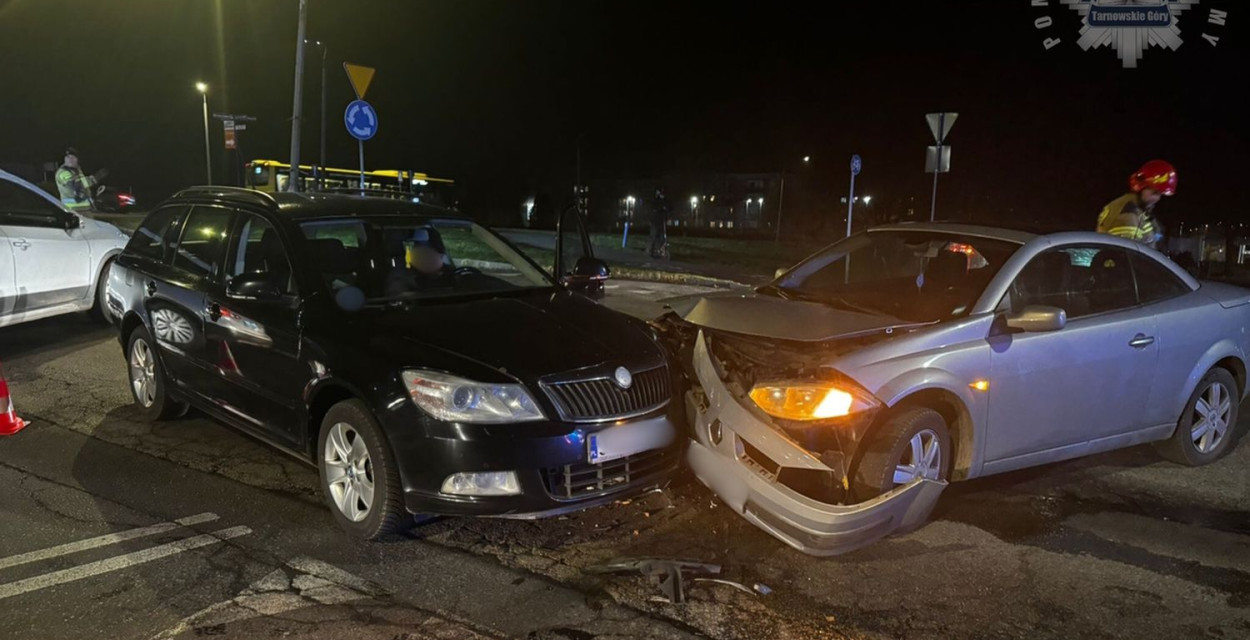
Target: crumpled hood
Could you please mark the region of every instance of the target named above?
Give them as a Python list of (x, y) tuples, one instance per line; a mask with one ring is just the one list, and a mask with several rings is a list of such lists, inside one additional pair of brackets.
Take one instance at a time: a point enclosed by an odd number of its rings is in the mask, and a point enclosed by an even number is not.
[(404, 340), (421, 344), (483, 364), (512, 376), (526, 380), (601, 364), (634, 366), (644, 362), (652, 364), (663, 362), (663, 354), (646, 332), (645, 325), (579, 296), (563, 292), (538, 292), (531, 295), (418, 305), (408, 310), (387, 312), (377, 318), (375, 327), (383, 340)]
[(840, 309), (826, 305), (810, 302), (789, 300), (757, 293), (724, 292), (716, 294), (678, 298), (670, 301), (669, 307), (689, 323), (710, 329), (752, 336), (804, 342), (813, 342), (893, 330), (917, 325), (893, 317)]

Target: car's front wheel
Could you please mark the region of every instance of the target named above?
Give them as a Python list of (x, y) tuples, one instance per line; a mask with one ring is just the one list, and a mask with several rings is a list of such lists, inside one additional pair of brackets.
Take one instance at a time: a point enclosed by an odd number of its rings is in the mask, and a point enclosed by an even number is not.
[(1162, 456), (1172, 461), (1190, 466), (1199, 466), (1215, 461), (1229, 449), (1232, 441), (1233, 430), (1237, 422), (1239, 400), (1238, 385), (1232, 375), (1226, 369), (1218, 368), (1207, 373), (1199, 383), (1179, 419), (1173, 438), (1158, 443), (1156, 448)]
[(891, 416), (871, 435), (865, 452), (856, 471), (852, 492), (856, 499), (863, 501), (885, 493), (919, 478), (942, 481), (948, 477), (952, 460), (950, 438), (947, 426), (942, 416), (932, 409), (915, 407), (902, 410)]
[(403, 508), (401, 484), (393, 456), (379, 425), (363, 402), (354, 399), (340, 402), (331, 407), (322, 420), (318, 442), (318, 463), (324, 497), (338, 523), (353, 536), (367, 540), (373, 540), (398, 530), (402, 524), (411, 522)]
[(150, 420), (165, 420), (178, 417), (186, 413), (188, 405), (170, 396), (166, 376), (161, 362), (156, 352), (153, 340), (145, 328), (139, 327), (130, 334), (127, 350), (128, 377), (133, 398), (142, 416)]
[(113, 262), (111, 259), (104, 264), (99, 273), (95, 290), (95, 299), (88, 313), (92, 320), (102, 324), (112, 324), (112, 317), (107, 304), (107, 287), (110, 270)]

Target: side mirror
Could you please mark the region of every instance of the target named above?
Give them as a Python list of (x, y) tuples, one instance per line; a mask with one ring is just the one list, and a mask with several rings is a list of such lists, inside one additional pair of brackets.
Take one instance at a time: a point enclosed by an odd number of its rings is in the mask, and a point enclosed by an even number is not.
[(1063, 309), (1051, 306), (1036, 305), (1025, 307), (1022, 311), (1010, 313), (1006, 317), (1006, 323), (1009, 328), (1030, 332), (1046, 332), (1062, 330), (1066, 325), (1066, 313)]
[(82, 225), (81, 221), (76, 214), (71, 213), (64, 221), (64, 227), (66, 231), (68, 231), (80, 228)]
[(226, 295), (231, 298), (255, 300), (277, 300), (282, 298), (282, 293), (280, 287), (271, 274), (260, 272), (250, 272), (237, 275), (231, 278), (227, 284)]
[(595, 299), (602, 298), (604, 294), (604, 282), (610, 278), (610, 269), (604, 260), (588, 256), (583, 256), (577, 260), (571, 273), (561, 278), (561, 282), (571, 290), (578, 292)]

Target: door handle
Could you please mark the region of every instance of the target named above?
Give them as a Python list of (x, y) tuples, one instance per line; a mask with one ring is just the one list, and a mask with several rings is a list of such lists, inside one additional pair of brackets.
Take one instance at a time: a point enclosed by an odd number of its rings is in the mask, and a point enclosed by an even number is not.
[(219, 304), (215, 302), (208, 304), (205, 310), (210, 320), (215, 322), (221, 318), (222, 314), (222, 310)]
[(24, 251), (28, 249), (32, 245), (27, 241), (21, 238), (11, 241), (11, 245)]
[(154, 296), (157, 292), (157, 284), (152, 279), (146, 283), (145, 289), (148, 296)]
[(1155, 341), (1155, 338), (1151, 336), (1147, 336), (1143, 334), (1139, 333), (1129, 342), (1129, 346), (1140, 349), (1150, 345)]

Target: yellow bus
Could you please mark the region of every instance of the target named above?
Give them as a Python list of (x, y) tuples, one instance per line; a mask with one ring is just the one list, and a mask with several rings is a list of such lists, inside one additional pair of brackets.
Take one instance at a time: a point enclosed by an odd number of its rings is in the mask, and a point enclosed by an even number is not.
[[(450, 208), (456, 204), (451, 191), (455, 181), (450, 179), (433, 177), (421, 172), (406, 170), (366, 170), (364, 174), (363, 190), (404, 194), (410, 194), (417, 201)], [(353, 191), (362, 189), (360, 171), (346, 169), (300, 165), (300, 191)], [(266, 192), (287, 191), (291, 165), (272, 160), (255, 159), (245, 165), (249, 188)]]

